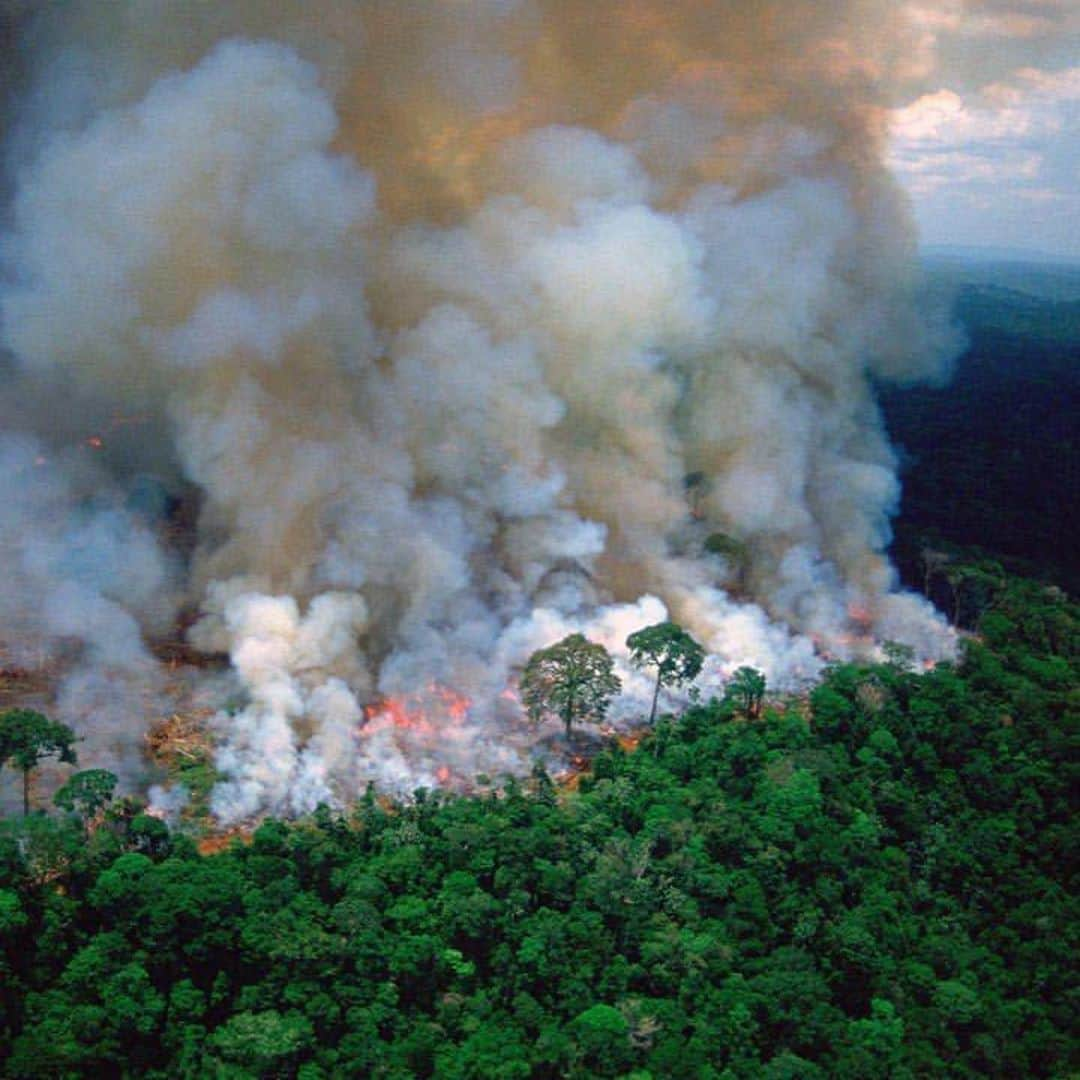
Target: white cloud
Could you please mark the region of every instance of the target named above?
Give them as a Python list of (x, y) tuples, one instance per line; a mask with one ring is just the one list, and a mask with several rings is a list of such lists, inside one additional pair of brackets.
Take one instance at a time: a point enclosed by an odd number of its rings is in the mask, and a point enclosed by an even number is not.
[(957, 152), (930, 153), (911, 163), (906, 170), (907, 186), (914, 195), (928, 193), (947, 186), (982, 184), (999, 185), (1006, 181), (1031, 180), (1039, 175), (1042, 159), (1039, 154), (1020, 152), (1004, 155), (995, 160), (980, 155)]
[(1060, 132), (1065, 125), (1068, 104), (1080, 101), (1080, 66), (1059, 72), (1046, 72), (1028, 68), (1015, 73), (1014, 82), (990, 84), (977, 93), (966, 97), (950, 89), (942, 89), (923, 95), (911, 104), (892, 111), (891, 123), (894, 151), (902, 159), (942, 146), (954, 147), (984, 142), (1000, 142)]
[(991, 230), (1012, 221), (1012, 242), (1035, 244), (1063, 252), (1080, 248), (1080, 228), (1069, 219), (1080, 217), (1080, 142), (1080, 65), (1054, 71), (1031, 67), (1016, 68), (1010, 76), (965, 93), (948, 86), (929, 92), (890, 114), (890, 163), (911, 196), (927, 243), (970, 242), (972, 238), (958, 233), (974, 225), (973, 210), (986, 216), (980, 227)]
[(1021, 0), (1017, 3), (998, 3), (993, 0), (915, 0), (904, 7), (909, 22), (925, 34), (928, 44), (936, 45), (940, 39), (954, 37), (971, 40), (990, 39), (1021, 41), (1057, 36), (1075, 29), (1079, 20), (1073, 0)]

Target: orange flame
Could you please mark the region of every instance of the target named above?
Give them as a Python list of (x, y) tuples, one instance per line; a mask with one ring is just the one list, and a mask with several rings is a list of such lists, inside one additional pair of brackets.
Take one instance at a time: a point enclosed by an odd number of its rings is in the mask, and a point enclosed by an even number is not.
[(868, 633), (873, 624), (874, 618), (873, 613), (867, 606), (853, 601), (847, 608), (847, 617), (851, 624), (861, 633)]
[(450, 736), (467, 721), (472, 702), (469, 697), (441, 684), (431, 683), (424, 692), (400, 697), (386, 697), (365, 707), (365, 728), (371, 725), (388, 726), (417, 735), (433, 738)]
[(411, 728), (422, 717), (413, 717), (403, 700), (388, 698), (374, 704), (365, 705), (365, 721), (372, 721), (383, 718), (395, 727), (402, 728)]
[(428, 689), (430, 694), (436, 698), (450, 719), (456, 724), (462, 724), (467, 718), (472, 702), (470, 698), (453, 690), (448, 687), (437, 684), (431, 684)]
[[(424, 690), (398, 697), (387, 697), (365, 706), (364, 719), (357, 732), (357, 737), (361, 739), (378, 734), (383, 734), (437, 758), (449, 743), (469, 738), (469, 733), (465, 725), (473, 702), (469, 697), (445, 685), (431, 682)], [(439, 786), (460, 788), (463, 782), (446, 763), (434, 768), (434, 780)]]

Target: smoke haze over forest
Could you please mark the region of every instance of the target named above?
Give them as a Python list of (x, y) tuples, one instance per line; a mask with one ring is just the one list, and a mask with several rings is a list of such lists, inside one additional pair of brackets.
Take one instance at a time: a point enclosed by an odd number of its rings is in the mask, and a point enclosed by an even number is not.
[[(886, 639), (907, 643), (929, 661), (952, 654), (953, 633), (924, 599), (900, 590), (885, 553), (899, 495), (897, 468), (871, 385), (944, 380), (964, 338), (920, 289), (908, 203), (885, 165), (888, 111), (927, 76), (921, 27), (893, 3), (693, 3), (493, 0), (471, 3), (244, 2), (119, 2), (7, 7), (8, 38), (20, 61), (8, 87), (0, 307), (0, 539), (13, 572), (0, 601), (6, 647), (31, 655), (72, 653), (58, 711), (87, 738), (85, 755), (135, 777), (147, 711), (167, 676), (147, 645), (172, 636), (181, 617), (197, 649), (230, 656), (230, 672), (208, 675), (195, 692), (215, 707), (221, 776), (212, 807), (223, 822), (349, 800), (370, 780), (400, 793), (455, 777), (528, 769), (530, 741), (513, 694), (515, 674), (533, 650), (579, 629), (617, 654), (626, 691), (614, 718), (639, 712), (649, 682), (624, 666), (626, 634), (671, 616), (707, 646), (706, 692), (742, 663), (762, 668), (773, 685), (793, 685), (818, 673), (825, 657), (872, 653)], [(726, 558), (706, 542), (718, 533), (730, 540)]]

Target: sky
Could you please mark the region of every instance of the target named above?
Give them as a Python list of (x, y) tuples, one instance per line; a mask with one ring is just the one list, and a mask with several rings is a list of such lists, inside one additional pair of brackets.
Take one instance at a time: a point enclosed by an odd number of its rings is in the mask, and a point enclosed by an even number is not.
[(1080, 0), (999, 0), (992, 2), (939, 0), (910, 6), (910, 13), (923, 33), (923, 52), (912, 61), (919, 67), (917, 92), (891, 109), (889, 160), (911, 199), (922, 246), (1006, 248), (1080, 260)]

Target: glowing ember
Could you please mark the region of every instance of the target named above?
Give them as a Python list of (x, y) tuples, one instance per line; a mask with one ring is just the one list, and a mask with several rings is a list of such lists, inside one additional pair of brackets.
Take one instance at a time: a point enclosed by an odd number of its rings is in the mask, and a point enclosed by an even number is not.
[(859, 635), (865, 635), (871, 632), (874, 622), (874, 614), (865, 606), (854, 602), (848, 605), (847, 612), (848, 620)]
[(200, 855), (208, 856), (226, 852), (235, 842), (246, 845), (250, 843), (253, 835), (252, 830), (244, 828), (234, 828), (207, 836), (199, 840), (197, 846)]
[(472, 703), (471, 699), (446, 686), (433, 683), (423, 692), (405, 697), (386, 698), (365, 707), (365, 722), (363, 732), (389, 727), (421, 737), (446, 737), (466, 722)]
[(475, 734), (475, 726), (470, 713), (473, 704), (470, 698), (445, 685), (432, 683), (422, 690), (396, 697), (387, 697), (365, 706), (363, 721), (354, 734), (359, 744), (368, 744), (363, 753), (393, 754), (424, 762), (424, 770), (419, 778), (423, 786), (467, 790), (470, 770), (460, 768), (462, 755), (468, 758)]
[(100, 436), (94, 435), (86, 439), (84, 445), (92, 449), (99, 450), (103, 448), (104, 442)]
[(434, 696), (445, 711), (447, 716), (455, 723), (460, 724), (466, 720), (472, 704), (471, 699), (447, 687), (432, 683), (429, 687), (429, 693)]
[(388, 722), (396, 728), (407, 729), (421, 728), (427, 724), (422, 713), (411, 710), (403, 700), (388, 698), (374, 705), (370, 705), (365, 708), (365, 720), (370, 721), (383, 720)]

